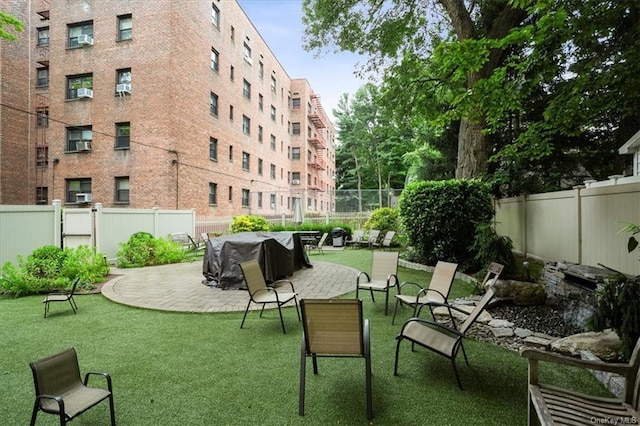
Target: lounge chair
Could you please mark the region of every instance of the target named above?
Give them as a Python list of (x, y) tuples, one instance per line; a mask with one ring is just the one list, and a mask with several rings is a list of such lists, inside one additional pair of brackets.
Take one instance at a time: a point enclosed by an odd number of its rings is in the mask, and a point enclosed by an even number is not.
[(373, 253), (372, 270), (370, 275), (363, 271), (358, 273), (356, 281), (356, 298), (359, 298), (359, 290), (369, 290), (373, 302), (375, 302), (374, 291), (385, 292), (385, 307), (384, 312), (387, 316), (389, 292), (394, 286), (397, 290), (399, 281), (397, 276), (398, 266), (398, 252), (383, 252), (377, 251)]
[(182, 244), (183, 248), (195, 252), (205, 249), (206, 245), (206, 241), (202, 241), (199, 245), (188, 233), (184, 232), (178, 232), (176, 233), (172, 233), (171, 237), (173, 241)]
[(44, 317), (46, 318), (50, 308), (50, 303), (59, 302), (64, 302), (68, 301), (75, 315), (78, 308), (76, 303), (74, 297), (75, 292), (80, 279), (80, 277), (77, 277), (74, 282), (69, 292), (53, 292), (48, 294), (43, 301), (44, 307)]
[(354, 247), (359, 247), (363, 242), (364, 235), (365, 231), (363, 230), (357, 230), (353, 232), (351, 239), (346, 240), (345, 243), (346, 246), (352, 245)]
[[(640, 390), (640, 380), (638, 373), (640, 366), (640, 340), (638, 340), (630, 359), (629, 363), (611, 363), (599, 361), (584, 360), (559, 354), (525, 347), (521, 352), (521, 356), (528, 359), (528, 386), (529, 402), (528, 413), (529, 425), (537, 424), (546, 425), (563, 424), (582, 425), (605, 424), (637, 424), (640, 419), (640, 413), (638, 409), (638, 397)], [(538, 366), (539, 362), (544, 362), (584, 369), (608, 372), (620, 375), (625, 379), (623, 399), (592, 396), (555, 386), (540, 383)]]
[(372, 398), (369, 320), (363, 319), (362, 310), (362, 302), (357, 299), (302, 299), (300, 303), (302, 311), (303, 323), (303, 331), (301, 347), (300, 387), (299, 396), (299, 415), (305, 415), (306, 357), (312, 357), (313, 369), (314, 374), (318, 374), (317, 357), (359, 357), (365, 359), (365, 380), (367, 407), (367, 419), (373, 419)]
[(382, 241), (378, 243), (379, 242), (375, 242), (371, 245), (374, 247), (379, 247), (384, 250), (385, 248), (390, 249), (392, 241), (395, 235), (395, 231), (389, 231), (387, 232), (386, 232)]
[[(60, 416), (60, 424), (64, 425), (92, 407), (105, 400), (109, 399), (111, 426), (115, 426), (115, 419), (114, 404), (111, 378), (108, 373), (100, 372), (88, 372), (81, 381), (76, 349), (71, 348), (64, 351), (30, 363), (34, 381), (36, 395), (30, 425), (34, 426), (39, 411)], [(89, 376), (98, 375), (105, 378), (108, 389), (87, 387)]]
[[(298, 319), (300, 321), (300, 314), (298, 304), (297, 296), (292, 282), (288, 280), (280, 280), (273, 283), (271, 288), (267, 286), (260, 266), (257, 261), (254, 260), (241, 263), (239, 263), (247, 285), (249, 294), (249, 301), (246, 308), (240, 328), (242, 329), (251, 303), (262, 304), (262, 308), (260, 312), (260, 318), (262, 316), (266, 303), (275, 303), (277, 306), (282, 326), (283, 333), (286, 333), (281, 307), (288, 302), (293, 300), (297, 311)], [(281, 291), (285, 286), (289, 286), (291, 291)]]
[[(467, 332), (496, 293), (494, 287), (489, 287), (484, 296), (460, 326), (456, 327), (454, 317), (450, 314), (452, 327), (435, 321), (417, 317), (406, 320), (397, 338), (394, 368), (394, 375), (398, 376), (398, 365), (400, 345), (403, 340), (409, 340), (412, 344), (412, 351), (415, 343), (451, 360), (459, 388), (462, 390), (462, 386), (456, 366), (455, 361), (458, 351), (462, 349), (465, 361), (469, 365), (468, 359), (463, 344)], [(467, 314), (464, 310), (450, 304), (432, 302), (432, 306), (444, 306), (450, 310), (454, 310)]]
[(377, 243), (380, 234), (380, 230), (370, 230), (369, 233), (367, 243), (369, 248), (372, 249), (374, 244)]
[(328, 233), (324, 233), (318, 242), (314, 244), (309, 244), (304, 247), (308, 251), (315, 250), (319, 252), (317, 253), (323, 254), (323, 247), (328, 236)]

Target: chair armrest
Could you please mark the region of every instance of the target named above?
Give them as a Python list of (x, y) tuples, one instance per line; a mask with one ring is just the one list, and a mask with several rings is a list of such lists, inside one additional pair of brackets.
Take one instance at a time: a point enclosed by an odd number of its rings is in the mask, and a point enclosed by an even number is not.
[(364, 319), (363, 330), (363, 342), (365, 355), (368, 355), (370, 352), (370, 324), (368, 319)]
[(435, 321), (417, 317), (413, 317), (415, 318), (411, 318), (404, 323), (400, 332), (396, 339), (401, 338), (404, 332), (405, 327), (407, 327), (409, 323), (413, 322), (417, 322), (422, 324), (426, 326), (432, 326), (449, 332), (461, 337), (465, 337), (465, 334), (453, 328), (441, 323)]
[(292, 292), (295, 292), (294, 286), (291, 280), (278, 280), (272, 283), (272, 287), (275, 289), (289, 285), (288, 286), (291, 288)]
[(616, 373), (626, 377), (631, 373), (633, 373), (633, 367), (626, 363), (610, 363), (599, 361), (585, 360), (547, 351), (524, 347), (519, 354), (531, 362), (532, 360), (539, 361), (548, 362), (580, 368)]
[(414, 286), (422, 290), (425, 288), (421, 286), (421, 285), (415, 282), (406, 281), (402, 283), (401, 283), (398, 288), (398, 293), (401, 294), (401, 291), (402, 289), (405, 285)]
[(358, 273), (357, 278), (357, 283), (358, 285), (360, 281), (360, 277), (363, 275), (366, 276), (367, 282), (370, 282), (370, 277), (367, 272), (362, 271)]
[(105, 372), (104, 372), (91, 371), (86, 373), (84, 380), (84, 385), (87, 386), (89, 377), (93, 375), (100, 376), (104, 377), (106, 380), (108, 388), (109, 391), (112, 392), (112, 381), (111, 377), (109, 373)]
[[(399, 280), (396, 274), (390, 274), (387, 278), (387, 287), (391, 287), (396, 286), (399, 284)], [(396, 282), (394, 284), (390, 284), (390, 283), (392, 279)]]
[[(435, 289), (427, 288), (423, 288), (417, 295), (418, 300), (421, 296), (422, 296), (427, 294), (429, 291), (438, 293), (446, 302), (447, 298), (446, 295), (445, 295), (441, 292)], [(439, 303), (437, 302), (429, 302), (432, 303)]]

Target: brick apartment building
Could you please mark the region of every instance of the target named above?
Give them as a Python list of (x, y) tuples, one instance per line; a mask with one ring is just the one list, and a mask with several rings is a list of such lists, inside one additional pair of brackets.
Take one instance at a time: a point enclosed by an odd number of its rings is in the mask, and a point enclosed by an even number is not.
[(5, 10), (26, 24), (17, 42), (1, 41), (0, 64), (0, 204), (46, 204), (60, 198), (67, 207), (102, 203), (104, 207), (196, 209), (198, 215), (227, 217), (239, 214), (291, 214), (294, 199), (299, 197), (307, 212), (327, 212), (333, 209), (335, 159), (334, 128), (306, 79), (291, 79), (236, 1), (220, 0), (133, 0), (111, 1), (85, 0), (13, 0)]

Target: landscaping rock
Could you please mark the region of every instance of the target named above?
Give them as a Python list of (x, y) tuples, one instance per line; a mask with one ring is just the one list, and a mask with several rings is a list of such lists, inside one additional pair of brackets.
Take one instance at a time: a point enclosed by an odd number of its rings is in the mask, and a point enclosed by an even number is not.
[(533, 335), (523, 339), (522, 342), (524, 346), (536, 347), (537, 348), (548, 349), (551, 344), (551, 340), (539, 337), (533, 336)]
[(494, 336), (498, 338), (511, 337), (515, 334), (512, 328), (508, 327), (492, 327), (491, 330)]
[(552, 343), (551, 350), (568, 355), (575, 356), (580, 356), (581, 351), (589, 351), (599, 358), (606, 361), (612, 361), (618, 359), (621, 346), (621, 341), (615, 331), (609, 329), (602, 332), (587, 332), (574, 335), (559, 339)]
[(532, 335), (533, 335), (533, 331), (526, 329), (518, 327), (514, 329), (514, 335), (518, 337), (523, 339)]
[(515, 305), (520, 306), (541, 305), (545, 303), (546, 299), (546, 293), (544, 285), (540, 283), (536, 283), (512, 280), (498, 280), (495, 285), (496, 293), (496, 298), (505, 299), (509, 300)]

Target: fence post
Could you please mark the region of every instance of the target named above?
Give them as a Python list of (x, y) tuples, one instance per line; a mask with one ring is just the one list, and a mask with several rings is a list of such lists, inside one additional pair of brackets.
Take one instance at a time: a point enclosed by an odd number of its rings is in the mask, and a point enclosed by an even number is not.
[(522, 227), (523, 225), (522, 233), (523, 251), (523, 255), (526, 260), (528, 256), (527, 237), (528, 233), (527, 230), (528, 226), (527, 221), (527, 194), (525, 194), (522, 199)]
[(577, 246), (577, 263), (582, 265), (582, 254), (583, 250), (582, 237), (582, 210), (581, 189), (586, 187), (583, 185), (574, 187), (575, 191), (576, 207), (576, 215), (577, 219), (576, 223), (577, 229), (576, 228)]
[(283, 228), (286, 227), (286, 217), (285, 213), (282, 213), (281, 215), (281, 219)]
[(61, 200), (57, 199), (52, 202), (54, 209), (53, 239), (53, 245), (62, 248), (62, 209)]
[(102, 252), (101, 248), (102, 238), (101, 232), (102, 230), (102, 223), (103, 203), (96, 203), (95, 205), (94, 216), (93, 237), (94, 248), (95, 252)]
[(192, 207), (191, 211), (192, 215), (191, 220), (191, 230), (190, 234), (194, 239), (198, 240), (200, 237), (200, 235), (196, 234), (196, 209)]
[(157, 238), (158, 237), (159, 229), (159, 207), (155, 206), (157, 207), (153, 207), (153, 232), (153, 236)]

